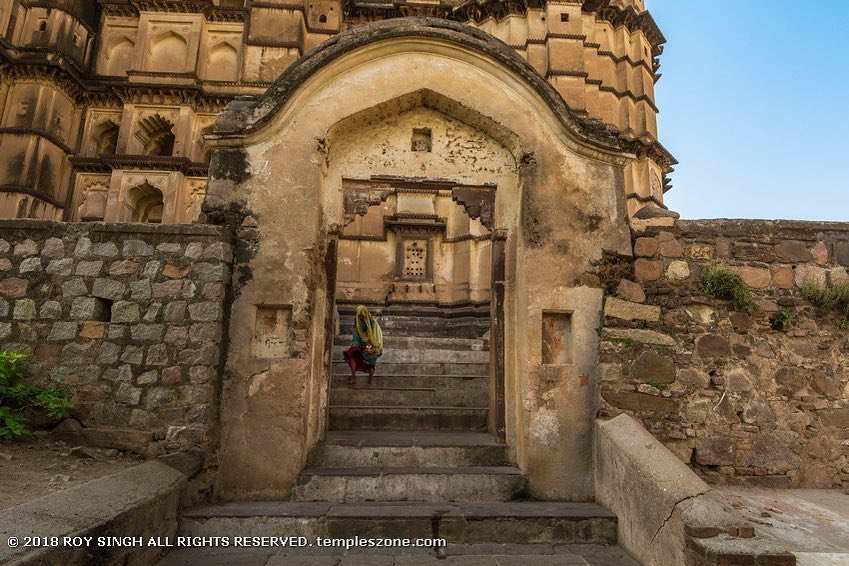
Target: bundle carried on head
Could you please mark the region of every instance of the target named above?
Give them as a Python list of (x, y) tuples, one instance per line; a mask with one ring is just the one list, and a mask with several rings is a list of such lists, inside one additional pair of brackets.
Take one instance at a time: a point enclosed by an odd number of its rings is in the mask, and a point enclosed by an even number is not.
[(372, 345), (377, 353), (382, 352), (383, 346), (383, 340), (382, 331), (378, 322), (371, 314), (365, 306), (361, 305), (356, 308), (355, 331), (362, 341)]

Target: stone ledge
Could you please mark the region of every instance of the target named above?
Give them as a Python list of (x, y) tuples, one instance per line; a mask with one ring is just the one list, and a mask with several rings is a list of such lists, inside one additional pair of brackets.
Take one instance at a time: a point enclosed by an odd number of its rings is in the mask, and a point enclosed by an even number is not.
[(206, 224), (159, 224), (137, 223), (91, 222), (61, 222), (46, 220), (22, 219), (0, 219), (0, 233), (7, 230), (26, 230), (57, 231), (99, 232), (129, 234), (181, 235), (186, 236), (216, 236), (223, 239), (225, 235), (225, 229), (218, 226)]
[[(647, 566), (731, 564), (770, 564), (791, 566), (796, 563), (793, 556), (772, 543), (754, 537), (754, 528), (692, 471), (629, 415), (623, 414), (609, 421), (596, 420), (595, 451), (595, 480), (596, 500), (618, 516), (619, 544)], [(735, 562), (721, 562), (729, 556), (742, 559)]]
[(91, 564), (93, 560), (100, 564), (153, 564), (161, 552), (161, 548), (144, 546), (128, 547), (69, 547), (65, 546), (30, 548), (23, 547), (9, 548), (7, 544), (8, 537), (17, 536), (22, 544), (25, 536), (89, 536), (173, 537), (176, 533), (180, 499), (188, 481), (184, 474), (161, 462), (148, 462), (36, 500), (0, 511), (0, 563), (12, 565), (31, 565), (52, 564), (75, 565)]

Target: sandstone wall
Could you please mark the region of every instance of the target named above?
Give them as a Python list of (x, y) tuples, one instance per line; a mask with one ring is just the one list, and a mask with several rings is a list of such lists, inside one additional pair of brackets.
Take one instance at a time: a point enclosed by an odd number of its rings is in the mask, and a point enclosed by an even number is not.
[(205, 446), (215, 439), (217, 416), (217, 384), (220, 365), (225, 289), (232, 254), (221, 229), (209, 226), (171, 226), (128, 224), (70, 224), (25, 220), (0, 221), (0, 349), (33, 353), (28, 373), (43, 383), (53, 383), (69, 393), (76, 407), (73, 414), (86, 426), (86, 439), (94, 443), (133, 450), (151, 456), (192, 446)]
[[(849, 339), (840, 311), (818, 309), (800, 296), (800, 286), (811, 280), (823, 285), (846, 281), (849, 262), (849, 225), (784, 221), (677, 221), (657, 219), (644, 222), (634, 221), (634, 260), (608, 261), (599, 272), (611, 292), (606, 301), (601, 355), (602, 417), (627, 412), (639, 418), (648, 429), (708, 481), (773, 486), (828, 487), (849, 485), (849, 355)], [(735, 310), (730, 302), (707, 296), (698, 288), (703, 268), (721, 261), (739, 271), (759, 305), (752, 314)], [(793, 316), (785, 330), (776, 330), (771, 323), (781, 309)]]

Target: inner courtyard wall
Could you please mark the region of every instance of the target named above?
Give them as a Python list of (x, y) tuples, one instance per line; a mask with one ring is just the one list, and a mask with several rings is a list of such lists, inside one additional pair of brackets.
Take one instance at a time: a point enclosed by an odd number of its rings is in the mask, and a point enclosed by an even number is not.
[[(640, 419), (645, 427), (710, 483), (771, 487), (835, 488), (849, 486), (849, 340), (847, 315), (836, 308), (818, 308), (800, 294), (807, 283), (823, 288), (849, 283), (849, 225), (842, 223), (742, 220), (706, 220), (676, 221), (661, 219), (644, 222), (633, 220), (633, 259), (612, 259), (599, 270), (604, 286), (611, 292), (606, 299), (600, 369), (602, 418), (626, 412)], [(757, 306), (751, 313), (706, 293), (699, 285), (706, 266), (723, 263), (741, 275)]]

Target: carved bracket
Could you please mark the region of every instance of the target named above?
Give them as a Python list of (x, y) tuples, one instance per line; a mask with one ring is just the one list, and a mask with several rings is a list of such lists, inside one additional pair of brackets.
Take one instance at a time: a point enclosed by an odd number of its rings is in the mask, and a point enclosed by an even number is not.
[(463, 206), (470, 218), (475, 219), (479, 218), (481, 222), (487, 229), (494, 230), (495, 198), (495, 190), (490, 188), (472, 187), (456, 187), (452, 189), (452, 199), (459, 204)]

